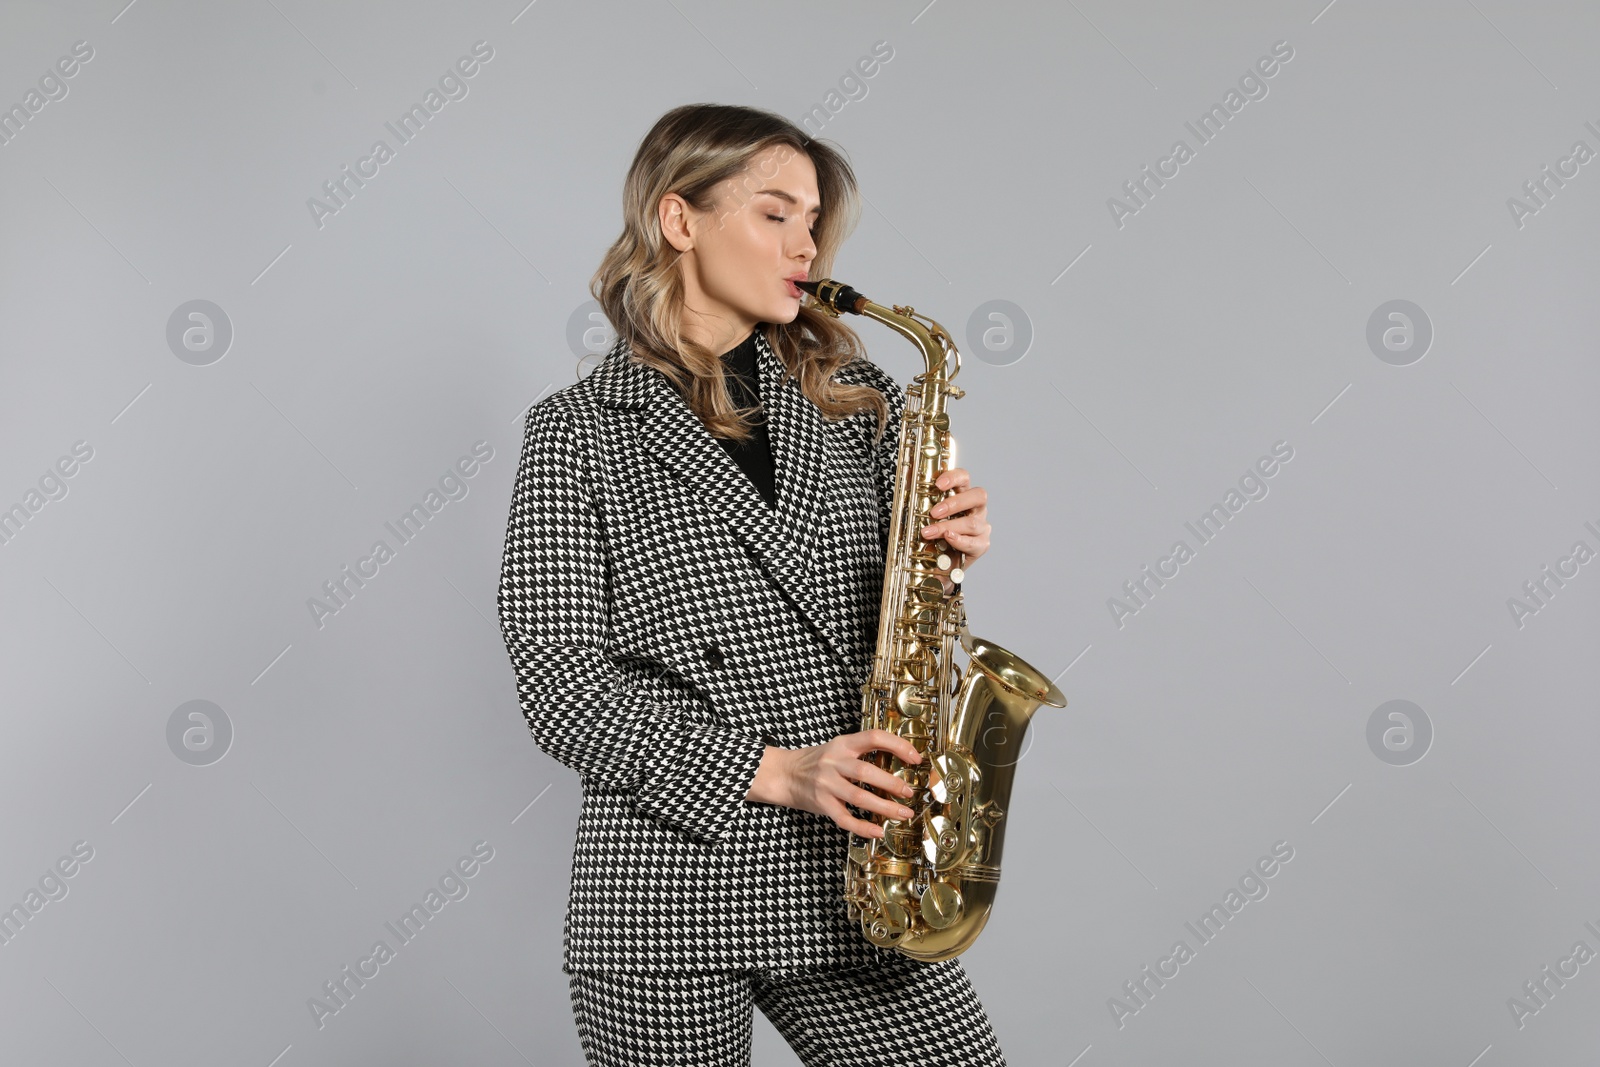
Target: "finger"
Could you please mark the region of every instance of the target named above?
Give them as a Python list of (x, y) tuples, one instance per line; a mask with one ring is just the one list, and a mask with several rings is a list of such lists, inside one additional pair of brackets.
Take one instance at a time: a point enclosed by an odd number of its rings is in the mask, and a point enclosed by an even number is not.
[(867, 790), (851, 786), (848, 798), (850, 803), (862, 810), (876, 812), (888, 820), (907, 820), (913, 817), (913, 812), (897, 800), (880, 796)]
[(920, 758), (920, 753), (907, 742), (883, 731), (875, 731), (884, 734), (892, 740), (885, 742), (867, 742), (858, 757), (829, 762), (829, 766), (836, 770), (841, 778), (897, 793), (902, 791), (903, 780), (892, 771), (883, 767), (868, 757), (876, 750), (884, 750), (904, 764), (917, 762), (912, 757)]
[(930, 516), (930, 521), (922, 528), (925, 536), (931, 531), (933, 536), (938, 536), (939, 532), (948, 529), (969, 533), (982, 532), (988, 524), (986, 505), (980, 505), (972, 509), (942, 516)]
[(866, 770), (856, 780), (864, 784), (868, 784), (884, 791), (894, 798), (910, 797), (914, 792), (913, 787), (903, 779), (890, 772), (870, 764), (858, 761), (858, 765)]
[(928, 523), (924, 528), (939, 531), (952, 530), (958, 533), (975, 533), (982, 532), (985, 527), (989, 525), (985, 517), (977, 512), (966, 512)]
[(920, 763), (921, 753), (910, 741), (890, 731), (881, 729), (872, 729), (864, 735), (870, 739), (872, 748), (889, 751), (897, 756), (904, 762), (912, 764)]
[(953, 545), (957, 542), (951, 538), (971, 539), (987, 537), (992, 528), (983, 518), (975, 516), (965, 516), (958, 518), (932, 524), (923, 528), (923, 536), (928, 539), (947, 538)]
[(945, 538), (951, 545), (959, 550), (965, 551), (970, 547), (986, 542), (989, 535), (989, 530), (981, 528), (976, 529), (960, 528), (946, 528), (938, 535)]
[[(962, 535), (954, 535), (946, 540), (960, 557), (957, 564), (966, 570), (986, 554), (990, 546), (986, 536), (966, 537)], [(944, 576), (948, 576), (950, 571), (946, 570), (937, 572)]]
[(945, 498), (934, 505), (929, 512), (933, 518), (943, 518), (977, 510), (986, 506), (987, 496), (986, 491), (981, 487), (972, 487)]
[(940, 489), (961, 488), (970, 484), (970, 474), (965, 468), (953, 467), (943, 472), (936, 478), (935, 483)]
[(882, 838), (886, 833), (881, 825), (852, 816), (842, 803), (835, 802), (835, 805), (824, 805), (825, 808), (832, 808), (836, 806), (837, 810), (824, 810), (823, 814), (841, 827), (862, 837), (873, 838)]
[(901, 791), (902, 781), (891, 773), (865, 760), (858, 759), (847, 761), (837, 768), (838, 777), (847, 782), (852, 781), (897, 793)]

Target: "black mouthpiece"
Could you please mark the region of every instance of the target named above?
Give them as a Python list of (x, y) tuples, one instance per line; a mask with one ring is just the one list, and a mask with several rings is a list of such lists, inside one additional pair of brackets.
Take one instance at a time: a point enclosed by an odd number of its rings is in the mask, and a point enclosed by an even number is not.
[(831, 279), (824, 279), (816, 282), (806, 281), (798, 281), (794, 283), (796, 287), (810, 294), (819, 301), (832, 307), (839, 311), (860, 314), (860, 307), (867, 299), (848, 286)]

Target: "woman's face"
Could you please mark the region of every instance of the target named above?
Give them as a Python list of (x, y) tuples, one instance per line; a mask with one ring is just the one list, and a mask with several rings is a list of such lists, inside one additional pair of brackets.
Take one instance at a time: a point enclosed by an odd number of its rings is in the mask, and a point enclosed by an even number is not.
[(804, 295), (791, 284), (790, 278), (806, 279), (816, 252), (812, 231), (821, 208), (814, 165), (807, 155), (787, 145), (776, 145), (755, 156), (743, 174), (721, 184), (713, 209), (699, 213), (676, 194), (666, 194), (658, 205), (664, 235), (681, 254), (678, 264), (685, 281), (684, 333), (716, 353), (726, 352), (744, 340), (758, 322), (787, 323), (795, 319)]

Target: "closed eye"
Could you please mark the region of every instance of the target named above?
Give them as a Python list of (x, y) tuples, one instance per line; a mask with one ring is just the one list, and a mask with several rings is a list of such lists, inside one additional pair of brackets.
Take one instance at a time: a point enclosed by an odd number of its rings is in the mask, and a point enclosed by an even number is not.
[[(778, 222), (787, 222), (789, 217), (778, 215), (766, 214), (768, 219)], [(815, 226), (812, 226), (808, 232), (814, 236), (816, 232)]]

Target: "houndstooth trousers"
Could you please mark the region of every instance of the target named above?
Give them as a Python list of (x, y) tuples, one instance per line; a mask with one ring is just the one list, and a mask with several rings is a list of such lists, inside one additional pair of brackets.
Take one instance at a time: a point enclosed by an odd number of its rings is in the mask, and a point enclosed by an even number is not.
[(900, 956), (904, 962), (887, 967), (781, 972), (753, 969), (716, 972), (577, 971), (569, 976), (570, 994), (584, 1055), (593, 1067), (750, 1067), (753, 1007), (759, 1007), (807, 1067), (1006, 1067), (998, 1040), (958, 958), (930, 964)]

